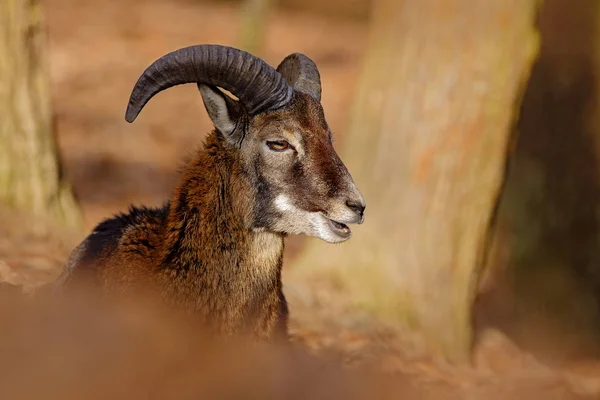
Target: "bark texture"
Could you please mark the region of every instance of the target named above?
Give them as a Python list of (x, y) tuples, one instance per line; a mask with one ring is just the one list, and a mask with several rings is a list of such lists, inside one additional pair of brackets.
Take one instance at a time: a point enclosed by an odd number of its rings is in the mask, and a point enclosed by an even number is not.
[(269, 13), (273, 0), (244, 0), (241, 9), (241, 13), (240, 48), (252, 54), (257, 54), (261, 51), (263, 44), (267, 26)]
[(327, 254), (321, 244), (312, 243), (299, 263), (322, 271), (327, 264), (339, 269), (339, 278), (352, 293), (357, 302), (379, 312), (391, 313), (406, 326), (423, 336), (429, 350), (457, 361), (467, 360), (472, 340), (472, 306), (479, 274), (486, 254), (488, 232), (503, 181), (507, 154), (519, 103), (539, 47), (539, 39), (534, 23), (539, 0), (503, 0), (476, 2), (469, 0), (431, 0), (417, 1), (375, 0), (372, 15), (372, 27), (362, 75), (360, 79), (350, 127), (342, 156), (367, 201), (366, 223), (357, 229), (353, 239)]
[[(554, 357), (589, 356), (592, 348), (600, 355), (598, 339), (600, 331), (600, 125), (599, 121), (600, 65), (600, 2), (593, 0), (577, 0), (569, 3), (559, 0), (546, 0), (539, 17), (539, 26), (543, 38), (541, 51), (524, 98), (515, 153), (509, 165), (507, 182), (501, 200), (486, 283), (480, 301), (487, 311), (481, 318), (504, 329), (521, 345), (533, 351), (548, 352)], [(548, 343), (561, 343), (550, 347)]]
[(46, 70), (44, 49), (46, 45), (40, 4), (38, 0), (4, 0), (0, 9), (0, 111), (0, 174), (0, 200), (13, 207), (50, 217), (60, 222), (74, 227), (79, 225), (79, 214), (69, 187), (61, 178), (51, 116), (49, 89)]

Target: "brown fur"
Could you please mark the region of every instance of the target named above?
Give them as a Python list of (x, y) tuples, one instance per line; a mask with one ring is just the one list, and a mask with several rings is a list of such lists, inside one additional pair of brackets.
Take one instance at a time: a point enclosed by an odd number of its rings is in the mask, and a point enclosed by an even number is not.
[[(278, 226), (294, 226), (293, 218), (287, 221), (285, 214), (273, 206), (273, 198), (283, 192), (302, 210), (327, 212), (330, 208), (329, 203), (346, 194), (349, 186), (349, 174), (333, 149), (331, 138), (320, 104), (308, 96), (297, 92), (295, 103), (287, 109), (250, 118), (241, 114), (240, 142), (233, 144), (216, 129), (209, 135), (204, 145), (183, 170), (181, 180), (165, 207), (154, 209), (132, 207), (127, 214), (121, 214), (98, 225), (93, 232), (73, 253), (59, 282), (61, 287), (69, 287), (81, 280), (92, 283), (110, 293), (125, 294), (134, 292), (140, 288), (154, 290), (168, 304), (202, 317), (221, 333), (226, 335), (248, 332), (265, 339), (286, 335), (288, 310), (282, 289), (281, 274), (284, 237), (288, 229)], [(289, 155), (273, 155), (262, 148), (272, 135), (296, 135), (300, 138), (302, 157), (293, 158)]]

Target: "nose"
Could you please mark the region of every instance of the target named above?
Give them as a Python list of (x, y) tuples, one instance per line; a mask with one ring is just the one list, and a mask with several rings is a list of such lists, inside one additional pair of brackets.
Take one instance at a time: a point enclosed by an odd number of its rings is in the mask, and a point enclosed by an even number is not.
[(346, 206), (359, 215), (361, 219), (363, 218), (364, 212), (366, 205), (362, 202), (354, 200), (350, 200), (346, 201)]

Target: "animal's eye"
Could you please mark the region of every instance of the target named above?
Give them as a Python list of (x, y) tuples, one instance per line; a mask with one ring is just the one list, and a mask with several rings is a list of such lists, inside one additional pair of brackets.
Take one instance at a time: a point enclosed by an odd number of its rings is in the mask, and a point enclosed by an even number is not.
[(280, 152), (286, 150), (291, 147), (287, 141), (283, 140), (279, 141), (267, 141), (267, 145), (271, 150)]

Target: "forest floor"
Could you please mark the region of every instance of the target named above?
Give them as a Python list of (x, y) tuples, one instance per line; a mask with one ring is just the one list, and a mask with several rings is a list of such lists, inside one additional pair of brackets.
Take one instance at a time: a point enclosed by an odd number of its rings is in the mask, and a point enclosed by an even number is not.
[[(82, 208), (86, 232), (103, 219), (131, 204), (159, 205), (168, 197), (175, 184), (180, 161), (200, 144), (211, 126), (194, 86), (179, 86), (162, 93), (151, 101), (134, 124), (127, 124), (123, 117), (130, 90), (143, 69), (158, 57), (177, 48), (200, 43), (236, 44), (237, 9), (234, 5), (206, 3), (198, 1), (122, 0), (118, 2), (63, 0), (43, 0), (50, 39), (49, 58), (58, 141), (66, 177), (72, 184)], [(390, 324), (355, 310), (349, 301), (336, 293), (330, 282), (294, 274), (296, 281), (285, 283), (291, 303), (291, 330), (295, 340), (315, 354), (349, 367), (364, 368), (395, 378), (397, 398), (416, 399), (571, 399), (600, 398), (600, 364), (592, 360), (578, 360), (559, 366), (545, 364), (517, 346), (504, 334), (491, 328), (481, 331), (471, 367), (459, 367), (426, 357)], [(360, 23), (278, 9), (272, 16), (262, 57), (274, 66), (289, 53), (299, 51), (308, 54), (320, 68), (323, 86), (323, 105), (338, 146), (344, 139), (353, 91), (366, 41), (367, 26)], [(68, 254), (83, 234), (58, 230), (41, 221), (0, 209), (0, 277), (12, 282), (33, 286), (55, 279)], [(300, 250), (304, 239), (293, 239), (287, 249), (289, 261)]]

